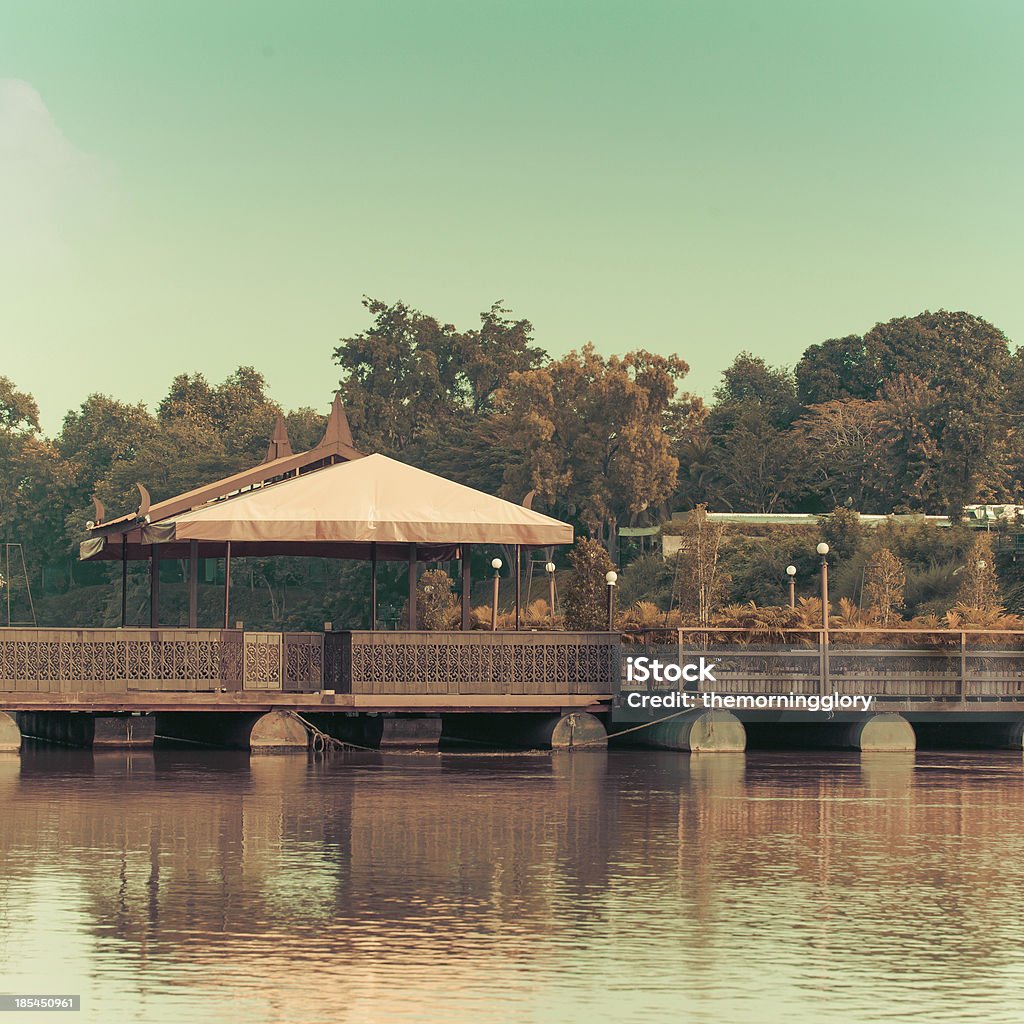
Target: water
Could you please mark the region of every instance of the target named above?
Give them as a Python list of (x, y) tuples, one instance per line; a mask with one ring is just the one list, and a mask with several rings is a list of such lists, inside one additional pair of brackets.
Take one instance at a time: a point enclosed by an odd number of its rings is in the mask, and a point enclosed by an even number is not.
[(594, 753), (509, 756), (343, 756), (328, 760), (172, 751), (130, 755), (36, 749), (0, 761), (0, 991), (83, 995), (81, 1014), (33, 1014), (32, 1021), (263, 1022), (726, 1022), (1023, 1021), (1024, 766), (1020, 754), (895, 755)]

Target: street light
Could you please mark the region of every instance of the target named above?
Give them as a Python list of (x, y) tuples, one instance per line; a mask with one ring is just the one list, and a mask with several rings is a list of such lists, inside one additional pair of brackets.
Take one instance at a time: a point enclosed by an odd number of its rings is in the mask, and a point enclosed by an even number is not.
[(830, 549), (828, 543), (820, 542), (817, 546), (816, 551), (821, 557), (821, 582), (822, 616), (823, 629), (827, 639), (827, 634), (829, 627), (828, 569), (827, 557)]
[(498, 604), (499, 594), (500, 572), (503, 563), (500, 558), (495, 557), (491, 562), (491, 566), (494, 571), (492, 608), (491, 627), (494, 632), (497, 628)]
[(795, 608), (795, 577), (797, 570), (795, 566), (791, 564), (786, 567), (786, 573), (788, 577), (789, 587), (789, 604), (790, 608)]
[(553, 562), (549, 561), (545, 564), (545, 569), (548, 579), (549, 613), (553, 621), (555, 614), (555, 575), (556, 567)]
[(614, 570), (609, 570), (605, 576), (605, 581), (607, 588), (607, 605), (608, 631), (614, 630), (614, 594), (618, 576)]

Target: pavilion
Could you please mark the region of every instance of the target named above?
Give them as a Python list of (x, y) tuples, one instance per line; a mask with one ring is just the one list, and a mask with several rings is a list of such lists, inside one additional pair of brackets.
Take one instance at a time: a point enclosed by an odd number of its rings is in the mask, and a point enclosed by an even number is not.
[(573, 527), (527, 508), (378, 454), (367, 455), (356, 449), (340, 397), (336, 395), (324, 437), (314, 449), (296, 455), (291, 448), (283, 420), (279, 415), (264, 463), (154, 504), (142, 484), (138, 511), (105, 522), (103, 505), (96, 501), (97, 518), (81, 546), (81, 559), (122, 561), (122, 626), (127, 625), (127, 561), (149, 559), (151, 627), (159, 626), (159, 561), (163, 558), (189, 559), (189, 628), (197, 628), (199, 558), (225, 559), (224, 629), (230, 626), (230, 567), (232, 557), (290, 555), (366, 560), (371, 567), (371, 627), (377, 629), (377, 561), (407, 561), (410, 628), (415, 628), (418, 563), (458, 558), (461, 563), (461, 629), (470, 629), (470, 548), (478, 543), (512, 546), (515, 551), (517, 627), (520, 616), (520, 549), (573, 543)]

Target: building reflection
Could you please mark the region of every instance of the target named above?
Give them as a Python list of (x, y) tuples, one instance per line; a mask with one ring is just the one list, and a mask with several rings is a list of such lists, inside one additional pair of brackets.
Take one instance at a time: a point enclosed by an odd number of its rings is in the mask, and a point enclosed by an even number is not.
[(79, 888), (93, 934), (144, 971), (185, 964), (257, 985), (267, 1006), (311, 999), (310, 970), (345, 992), (345, 1015), (401, 997), (399, 973), (444, 963), (449, 985), (468, 984), (485, 968), (497, 979), (514, 966), (584, 956), (601, 944), (660, 934), (684, 971), (697, 970), (709, 950), (732, 946), (750, 956), (760, 943), (796, 942), (817, 949), (837, 949), (865, 970), (886, 970), (894, 933), (914, 949), (924, 931), (941, 936), (943, 949), (982, 967), (1002, 941), (1014, 944), (1021, 938), (1008, 895), (1024, 878), (1020, 860), (1022, 759), (987, 758), (985, 770), (967, 756), (845, 755), (682, 755), (671, 753), (407, 757), (358, 754), (318, 761), (299, 755), (248, 759), (244, 754), (167, 751), (127, 754), (40, 750), (0, 759), (0, 918), (17, 910), (18, 882), (44, 870)]

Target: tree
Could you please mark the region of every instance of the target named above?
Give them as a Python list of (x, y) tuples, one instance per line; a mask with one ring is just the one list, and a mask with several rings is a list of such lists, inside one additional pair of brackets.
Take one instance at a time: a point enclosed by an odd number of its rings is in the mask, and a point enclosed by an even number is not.
[(468, 418), (490, 412), (495, 394), (511, 373), (528, 371), (541, 363), (545, 353), (532, 345), (532, 326), (528, 320), (512, 320), (500, 301), (481, 315), (481, 328), (464, 332), (398, 302), (391, 304), (366, 297), (363, 304), (375, 320), (368, 330), (343, 340), (333, 355), (342, 370), (341, 387), (353, 432), (365, 450), (399, 454), (414, 461), (426, 461), (431, 446)]
[(820, 344), (810, 346), (796, 366), (795, 373), (799, 401), (806, 405), (816, 405), (850, 399), (868, 399), (875, 396), (880, 379), (884, 376), (878, 362), (878, 355), (874, 348), (869, 348), (861, 336), (851, 335), (843, 338), (830, 339)]
[(605, 360), (591, 344), (539, 369), (511, 374), (508, 383), (495, 396), (499, 429), (509, 456), (502, 491), (515, 501), (532, 489), (549, 508), (580, 519), (592, 535), (605, 537), (609, 550), (614, 550), (617, 525), (666, 500), (675, 488), (678, 464), (663, 425), (672, 407), (678, 382), (688, 371), (688, 365), (677, 356), (663, 357), (641, 350)]
[(713, 446), (710, 498), (733, 511), (772, 512), (793, 502), (798, 485), (800, 463), (796, 435), (789, 430), (800, 410), (791, 373), (785, 370), (769, 367), (764, 360), (743, 351), (723, 373), (723, 381), (715, 392), (715, 404), (707, 418), (707, 431)]
[(0, 542), (21, 543), (30, 573), (51, 558), (52, 550), (63, 552), (64, 493), (66, 488), (66, 470), (52, 446), (40, 435), (37, 403), (29, 393), (19, 391), (10, 379), (0, 376)]
[(918, 376), (901, 374), (884, 383), (877, 407), (878, 425), (883, 451), (877, 474), (877, 481), (887, 508), (928, 509), (942, 506), (942, 486), (939, 477), (939, 464), (941, 460), (938, 419), (939, 395)]
[(865, 575), (864, 594), (868, 607), (876, 612), (882, 624), (888, 626), (898, 615), (904, 606), (906, 583), (906, 572), (900, 560), (887, 548), (880, 548), (866, 565)]
[(715, 404), (709, 419), (709, 429), (714, 436), (728, 432), (737, 417), (755, 408), (759, 410), (767, 422), (778, 428), (788, 427), (800, 413), (800, 406), (792, 373), (786, 369), (771, 367), (762, 358), (745, 351), (738, 354), (728, 368), (723, 371), (721, 384), (714, 390)]
[(858, 512), (848, 507), (837, 507), (830, 513), (819, 520), (823, 538), (828, 543), (831, 557), (835, 560), (844, 560), (854, 555), (860, 546), (863, 538), (863, 527)]
[(977, 611), (1002, 613), (1004, 609), (1001, 599), (991, 535), (985, 532), (978, 534), (968, 552), (965, 565), (958, 571), (960, 581), (956, 596), (958, 606)]
[(859, 399), (831, 400), (811, 407), (796, 424), (807, 488), (827, 506), (835, 507), (849, 502), (854, 507), (882, 510), (883, 497), (878, 486), (886, 453), (880, 429), (879, 403)]
[(457, 614), (457, 604), (453, 591), (453, 582), (446, 571), (439, 569), (431, 569), (424, 572), (417, 582), (417, 628), (429, 630), (442, 630), (452, 628)]
[(606, 550), (598, 541), (588, 538), (581, 538), (575, 545), (569, 556), (572, 572), (565, 588), (562, 603), (566, 628), (571, 630), (594, 631), (607, 629), (607, 584), (605, 580), (606, 573), (614, 568)]
[(672, 607), (679, 608), (685, 621), (691, 621), (701, 626), (707, 625), (728, 592), (729, 577), (720, 567), (719, 557), (725, 525), (709, 520), (706, 505), (699, 505), (696, 509), (687, 515), (681, 537), (680, 547), (676, 555), (675, 582), (673, 586)]

